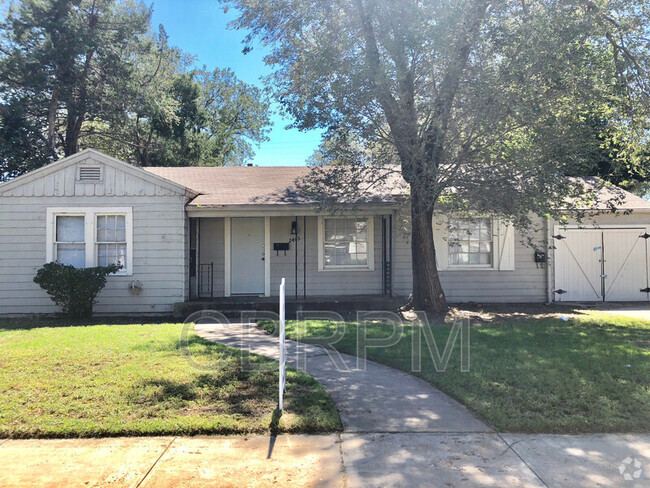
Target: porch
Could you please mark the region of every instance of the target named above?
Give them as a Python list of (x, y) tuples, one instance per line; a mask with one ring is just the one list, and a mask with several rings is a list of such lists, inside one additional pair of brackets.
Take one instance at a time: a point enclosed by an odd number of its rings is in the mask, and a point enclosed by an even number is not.
[(209, 215), (203, 210), (201, 216), (189, 214), (189, 298), (200, 309), (217, 306), (227, 310), (236, 309), (258, 310), (277, 305), (277, 297), (281, 279), (285, 277), (287, 301), (296, 307), (323, 307), (319, 304), (356, 303), (360, 306), (371, 298), (376, 310), (383, 299), (394, 296), (393, 279), (394, 227), (391, 209), (376, 209), (360, 211), (353, 216), (323, 216), (313, 212), (308, 215), (270, 215), (266, 212), (224, 215)]
[[(345, 316), (358, 311), (395, 311), (406, 302), (406, 297), (380, 295), (348, 295), (300, 297), (286, 296), (286, 313), (288, 318), (294, 318), (298, 312), (314, 311), (323, 312), (334, 312)], [(233, 296), (212, 298), (176, 303), (174, 307), (174, 318), (184, 319), (193, 313), (204, 310), (210, 310), (219, 312), (229, 318), (239, 319), (241, 312), (279, 312), (279, 304), (278, 297), (268, 297)]]

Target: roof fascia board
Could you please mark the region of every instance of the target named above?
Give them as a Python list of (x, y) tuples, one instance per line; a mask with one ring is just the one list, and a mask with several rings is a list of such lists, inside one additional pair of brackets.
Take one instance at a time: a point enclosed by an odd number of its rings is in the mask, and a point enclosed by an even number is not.
[(189, 217), (254, 217), (259, 216), (282, 217), (305, 216), (315, 216), (333, 214), (353, 215), (361, 213), (365, 214), (378, 215), (387, 213), (392, 213), (396, 208), (391, 205), (354, 207), (338, 212), (329, 212), (326, 210), (321, 210), (316, 207), (310, 206), (241, 206), (237, 207), (233, 206), (216, 208), (214, 207), (200, 207), (188, 205), (186, 208), (186, 212)]

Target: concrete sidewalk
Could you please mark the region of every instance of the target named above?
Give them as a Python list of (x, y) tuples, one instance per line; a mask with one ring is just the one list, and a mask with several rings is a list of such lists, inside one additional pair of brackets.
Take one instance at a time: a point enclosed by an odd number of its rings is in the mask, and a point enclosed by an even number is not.
[(37, 440), (0, 440), (0, 488), (84, 488), (91, 487), (133, 488), (268, 487), (272, 486), (357, 488), (368, 487), (552, 487), (650, 487), (650, 435), (590, 435), (586, 436), (469, 434), (399, 433), (347, 433), (320, 436), (285, 435), (274, 438), (266, 436), (239, 436)]

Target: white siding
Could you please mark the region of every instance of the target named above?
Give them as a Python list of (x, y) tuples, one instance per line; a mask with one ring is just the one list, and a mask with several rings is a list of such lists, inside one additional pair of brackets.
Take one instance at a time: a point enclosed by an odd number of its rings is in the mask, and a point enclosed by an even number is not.
[[(507, 271), (491, 270), (445, 270), (440, 272), (440, 279), (448, 301), (453, 303), (468, 302), (546, 302), (546, 269), (537, 266), (534, 260), (534, 249), (523, 244), (524, 236), (519, 232), (515, 232), (514, 249), (514, 270)], [(411, 250), (410, 237), (399, 233), (394, 235), (395, 240), (394, 253), (394, 273), (393, 290), (396, 295), (408, 296), (412, 290)], [(541, 230), (534, 236), (535, 242), (544, 242), (545, 231)]]
[[(382, 294), (382, 266), (381, 217), (375, 217), (374, 228), (375, 271), (318, 271), (318, 217), (311, 216), (306, 218), (306, 233), (303, 224), (303, 217), (298, 217), (298, 230), (300, 239), (297, 244), (298, 294), (302, 298), (304, 291), (309, 296), (323, 296), (365, 294)], [(294, 217), (271, 217), (270, 222), (271, 226), (271, 248), (266, 256), (270, 261), (271, 285), (271, 295), (277, 295), (281, 278), (286, 278), (287, 295), (295, 296), (296, 256), (296, 243), (292, 242), (288, 253), (272, 251), (274, 242), (288, 242), (291, 238), (291, 223)], [(219, 297), (224, 295), (224, 265), (225, 261), (224, 246), (224, 218), (201, 218), (200, 223), (200, 264), (214, 263), (214, 296)], [(306, 249), (306, 261), (304, 257), (304, 249)], [(303, 288), (306, 282), (306, 290)]]
[[(81, 184), (76, 181), (76, 165), (69, 166), (4, 192), (0, 189), (0, 289), (0, 314), (54, 313), (60, 310), (33, 280), (36, 272), (46, 261), (46, 208), (51, 207), (131, 207), (133, 211), (133, 274), (129, 276), (109, 276), (107, 285), (98, 297), (95, 312), (99, 314), (124, 314), (128, 313), (153, 314), (172, 312), (174, 302), (184, 301), (187, 296), (187, 268), (185, 195), (180, 192), (133, 174), (129, 168), (122, 172), (117, 164), (105, 164), (103, 183)], [(142, 281), (144, 289), (140, 296), (132, 296), (127, 287), (134, 280)]]

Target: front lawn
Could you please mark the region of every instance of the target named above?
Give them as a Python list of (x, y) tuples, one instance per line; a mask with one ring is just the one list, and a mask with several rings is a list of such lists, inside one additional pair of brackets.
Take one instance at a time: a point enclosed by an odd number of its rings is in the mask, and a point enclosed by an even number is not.
[[(483, 420), (500, 431), (541, 433), (638, 432), (650, 432), (650, 323), (635, 319), (602, 314), (571, 315), (567, 322), (556, 316), (541, 315), (537, 316), (495, 317), (485, 322), (473, 322), (470, 335), (470, 372), (460, 372), (460, 339), (457, 343), (445, 372), (436, 372), (431, 358), (423, 348), (421, 373), (414, 373), (465, 404)], [(403, 338), (394, 346), (368, 349), (367, 358), (411, 373), (411, 351), (414, 325), (406, 323), (398, 328)], [(340, 324), (322, 321), (293, 322), (287, 322), (287, 335), (307, 342), (324, 343), (320, 338), (332, 336)], [(348, 322), (342, 339), (332, 346), (343, 352), (356, 355), (359, 324)], [(393, 327), (384, 323), (370, 323), (365, 333), (369, 339), (391, 336)], [(450, 333), (450, 326), (431, 326), (441, 355)], [(265, 329), (272, 330), (275, 324), (265, 323)]]
[(277, 362), (256, 356), (251, 357), (249, 366), (265, 366), (264, 371), (241, 370), (241, 351), (206, 341), (189, 331), (184, 349), (178, 349), (183, 324), (135, 324), (50, 327), (29, 321), (0, 320), (0, 437), (65, 437), (88, 436), (264, 433), (270, 430), (284, 432), (323, 432), (340, 430), (340, 421), (335, 406), (320, 384), (308, 375), (294, 371), (288, 371), (284, 413), (278, 421), (273, 414), (277, 405), (278, 385)]

